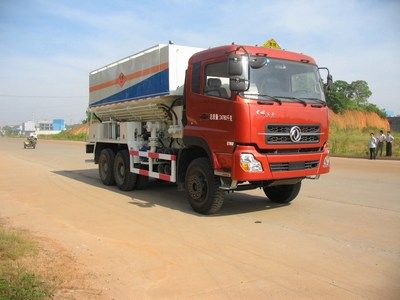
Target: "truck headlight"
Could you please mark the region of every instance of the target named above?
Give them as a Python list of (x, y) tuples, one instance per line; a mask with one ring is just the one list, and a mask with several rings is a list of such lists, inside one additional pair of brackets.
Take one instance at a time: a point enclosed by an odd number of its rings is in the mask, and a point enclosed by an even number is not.
[(240, 165), (242, 169), (246, 172), (262, 172), (263, 170), (261, 162), (255, 159), (255, 157), (251, 154), (247, 153), (244, 153), (240, 154)]

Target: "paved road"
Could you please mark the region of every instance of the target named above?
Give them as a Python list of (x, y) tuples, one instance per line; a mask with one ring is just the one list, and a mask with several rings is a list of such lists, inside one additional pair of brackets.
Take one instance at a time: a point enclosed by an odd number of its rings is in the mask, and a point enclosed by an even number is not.
[(289, 206), (277, 206), (266, 200), (261, 190), (229, 195), (219, 215), (205, 217), (193, 213), (181, 192), (176, 192), (174, 186), (151, 184), (146, 191), (122, 192), (115, 187), (105, 187), (100, 184), (96, 168), (89, 155), (84, 154), (84, 144), (75, 142), (39, 141), (37, 150), (22, 149), (22, 140), (2, 138), (0, 142), (0, 216), (14, 225), (27, 228), (37, 234), (54, 240), (70, 251), (81, 265), (91, 275), (93, 285), (102, 290), (101, 298), (123, 299), (145, 297), (216, 298), (220, 299), (241, 298), (339, 298), (400, 299), (400, 161), (376, 161), (332, 158), (332, 172), (317, 181), (305, 181), (300, 196)]

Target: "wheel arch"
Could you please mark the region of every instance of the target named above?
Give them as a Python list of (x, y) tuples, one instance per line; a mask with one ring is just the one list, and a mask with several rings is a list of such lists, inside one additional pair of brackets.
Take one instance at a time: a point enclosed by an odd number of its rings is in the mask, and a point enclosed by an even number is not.
[(186, 148), (180, 150), (178, 155), (177, 166), (177, 183), (183, 183), (185, 179), (186, 172), (190, 162), (197, 158), (201, 157), (205, 157), (209, 159), (212, 168), (215, 169), (215, 167), (218, 163), (215, 156), (212, 153), (210, 149), (206, 140), (201, 137), (195, 136), (184, 136), (183, 139)]
[(184, 183), (185, 179), (186, 172), (190, 163), (195, 159), (202, 157), (209, 159), (209, 160), (212, 165), (212, 161), (211, 161), (209, 156), (206, 151), (202, 147), (196, 146), (193, 146), (186, 148), (179, 151), (177, 163), (177, 183)]
[(102, 150), (107, 148), (111, 149), (116, 155), (119, 150), (127, 150), (129, 151), (127, 144), (112, 143), (102, 142), (97, 142), (94, 147), (94, 160), (95, 164), (98, 164), (100, 154)]

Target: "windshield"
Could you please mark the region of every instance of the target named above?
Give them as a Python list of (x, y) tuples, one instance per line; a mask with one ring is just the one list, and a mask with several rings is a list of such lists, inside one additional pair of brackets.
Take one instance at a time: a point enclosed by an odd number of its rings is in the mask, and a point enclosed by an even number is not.
[(296, 62), (285, 60), (266, 58), (266, 63), (262, 66), (250, 67), (250, 78), (249, 89), (242, 94), (247, 98), (259, 99), (267, 96), (277, 98), (284, 100), (299, 99), (309, 102), (316, 101), (325, 101), (322, 84), (317, 66), (306, 63)]

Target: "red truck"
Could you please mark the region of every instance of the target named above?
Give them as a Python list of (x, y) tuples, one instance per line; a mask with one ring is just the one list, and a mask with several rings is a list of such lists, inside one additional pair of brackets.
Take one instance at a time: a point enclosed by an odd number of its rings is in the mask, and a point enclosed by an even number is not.
[[(281, 203), (289, 203), (299, 194), (302, 180), (306, 178), (314, 179), (329, 171), (330, 165), (328, 144), (328, 110), (323, 92), (332, 84), (332, 78), (327, 68), (319, 68), (312, 57), (283, 50), (233, 44), (204, 50), (170, 44), (158, 45), (91, 72), (89, 109), (94, 117), (90, 127), (90, 138), (86, 148), (86, 153), (94, 153), (94, 162), (99, 165), (99, 176), (105, 185), (116, 184), (122, 190), (131, 190), (144, 187), (149, 177), (176, 183), (179, 190), (184, 190), (189, 203), (196, 212), (203, 214), (215, 213), (222, 207), (225, 192), (262, 188), (270, 201)], [(325, 84), (320, 77), (319, 69), (326, 69), (328, 74)]]

